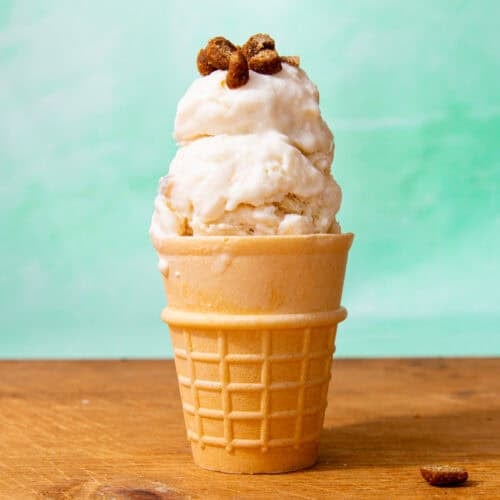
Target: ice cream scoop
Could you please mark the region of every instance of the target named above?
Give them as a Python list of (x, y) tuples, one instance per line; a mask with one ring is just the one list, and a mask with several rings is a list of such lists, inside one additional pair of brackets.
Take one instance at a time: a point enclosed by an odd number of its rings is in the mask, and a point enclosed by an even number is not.
[(330, 172), (334, 149), (333, 136), (320, 114), (318, 90), (303, 70), (291, 64), (283, 63), (281, 72), (270, 75), (250, 71), (248, 83), (236, 89), (229, 89), (225, 83), (227, 71), (219, 70), (195, 80), (179, 103), (175, 120), (174, 136), (180, 146), (170, 166), (168, 175), (161, 180), (150, 232), (157, 235), (259, 235), (337, 233), (341, 231), (335, 217), (341, 203), (341, 191)]

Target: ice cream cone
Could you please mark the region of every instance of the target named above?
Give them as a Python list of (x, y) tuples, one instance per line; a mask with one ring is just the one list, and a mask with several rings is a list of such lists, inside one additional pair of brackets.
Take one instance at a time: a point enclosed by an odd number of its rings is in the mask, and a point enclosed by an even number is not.
[(345, 318), (347, 312), (340, 305), (347, 256), (353, 237), (351, 233), (333, 235), (229, 237), (174, 237), (153, 241), (160, 258), (160, 264), (169, 305), (162, 313), (163, 320), (169, 324), (188, 438), (191, 442), (194, 460), (200, 467), (227, 472), (250, 473), (275, 473), (300, 469), (313, 465), (317, 459), (320, 433), (323, 423), (337, 324)]

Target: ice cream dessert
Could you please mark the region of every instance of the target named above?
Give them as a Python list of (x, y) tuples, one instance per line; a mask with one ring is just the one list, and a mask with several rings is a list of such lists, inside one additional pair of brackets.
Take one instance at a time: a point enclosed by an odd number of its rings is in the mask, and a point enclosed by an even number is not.
[(334, 152), (333, 135), (320, 115), (318, 90), (303, 70), (293, 64), (283, 62), (279, 73), (267, 74), (250, 70), (248, 81), (236, 89), (229, 88), (226, 81), (228, 71), (216, 70), (195, 80), (179, 103), (175, 120), (174, 136), (180, 147), (170, 165), (168, 176), (161, 179), (150, 231), (157, 236), (180, 235), (257, 235), (339, 233), (340, 229), (335, 217), (341, 203), (341, 191), (329, 172)]
[(354, 235), (341, 233), (336, 218), (341, 199), (340, 189), (329, 172), (334, 153), (333, 136), (320, 115), (318, 90), (299, 66), (298, 57), (280, 57), (270, 36), (258, 33), (239, 48), (220, 36), (213, 39), (198, 53), (197, 64), (201, 77), (196, 80), (178, 104), (174, 134), (179, 146), (166, 177), (162, 178), (149, 233), (158, 256), (168, 303), (161, 317), (169, 325), (186, 428), (195, 464), (217, 471), (245, 473), (277, 473), (311, 466), (317, 460), (338, 322), (346, 318), (346, 310), (340, 305), (347, 255)]

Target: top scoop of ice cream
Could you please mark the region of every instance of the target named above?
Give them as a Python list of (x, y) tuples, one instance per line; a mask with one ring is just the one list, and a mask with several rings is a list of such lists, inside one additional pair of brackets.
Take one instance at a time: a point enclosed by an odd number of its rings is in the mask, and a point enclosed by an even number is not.
[(170, 166), (169, 174), (161, 180), (150, 232), (158, 238), (175, 235), (253, 235), (335, 233), (340, 231), (335, 216), (340, 206), (341, 191), (329, 172), (334, 150), (333, 135), (320, 115), (318, 90), (303, 70), (290, 64), (283, 63), (282, 70), (272, 75), (250, 71), (247, 83), (235, 89), (228, 88), (226, 83), (227, 71), (217, 70), (194, 81), (179, 103), (176, 114), (174, 136), (180, 147)]
[(237, 89), (228, 89), (225, 83), (226, 71), (217, 71), (205, 77), (196, 79), (179, 102), (175, 121), (174, 138), (182, 146), (201, 137), (223, 135), (242, 135), (274, 131), (286, 136), (288, 141), (322, 170), (328, 170), (333, 159), (333, 135), (321, 116), (319, 106), (319, 94), (316, 86), (312, 83), (303, 70), (284, 63), (282, 71), (273, 75), (264, 75), (252, 71), (247, 84)]

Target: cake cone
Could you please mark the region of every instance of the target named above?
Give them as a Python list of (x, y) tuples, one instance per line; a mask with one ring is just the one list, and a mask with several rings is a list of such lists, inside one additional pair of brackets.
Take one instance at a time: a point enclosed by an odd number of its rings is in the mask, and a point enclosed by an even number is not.
[(347, 312), (340, 305), (347, 255), (354, 235), (350, 234), (334, 235), (227, 237), (175, 237), (153, 242), (158, 252), (168, 303), (162, 314), (163, 320), (169, 324), (188, 438), (191, 442), (195, 464), (208, 469), (239, 473), (275, 473), (300, 469), (313, 465), (317, 460), (320, 435), (323, 423), (337, 324), (345, 318)]

